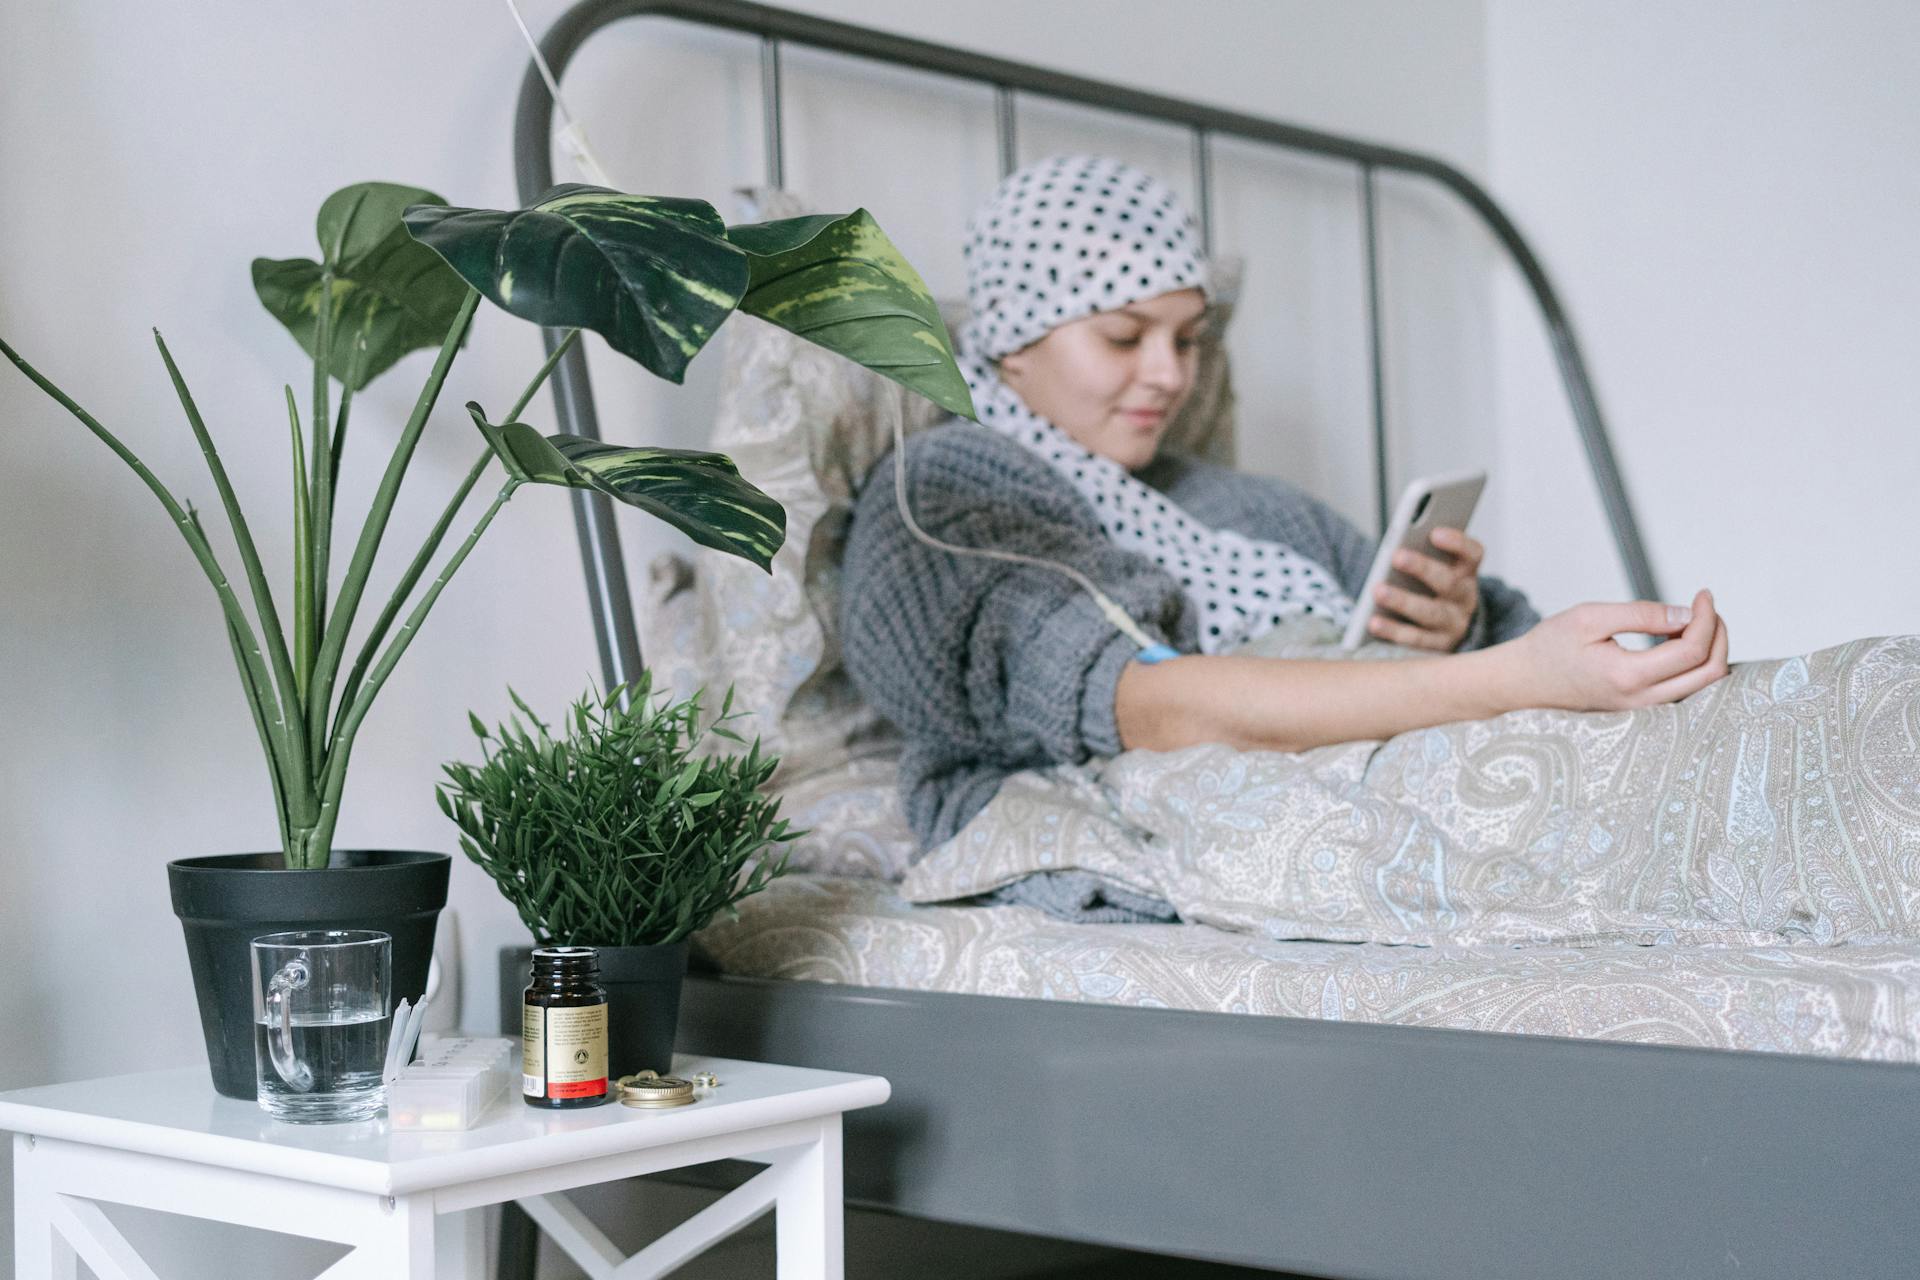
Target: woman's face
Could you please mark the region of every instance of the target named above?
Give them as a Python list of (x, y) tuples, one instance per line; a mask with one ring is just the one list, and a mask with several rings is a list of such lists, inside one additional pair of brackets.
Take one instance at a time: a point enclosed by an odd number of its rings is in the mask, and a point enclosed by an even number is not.
[(1166, 428), (1191, 391), (1196, 370), (1198, 341), (1206, 322), (1205, 297), (1198, 288), (1186, 288), (1062, 324), (1022, 350), (1004, 356), (999, 363), (1000, 376), (1032, 412), (1055, 425), (1088, 450), (1135, 471), (1152, 461)]

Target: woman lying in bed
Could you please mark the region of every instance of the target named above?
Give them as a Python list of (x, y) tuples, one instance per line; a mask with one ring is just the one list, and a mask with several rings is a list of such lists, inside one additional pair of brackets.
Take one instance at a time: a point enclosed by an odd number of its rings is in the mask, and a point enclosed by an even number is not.
[[(1194, 382), (1197, 341), (1207, 323), (1207, 272), (1188, 213), (1166, 185), (1119, 161), (1081, 156), (1046, 160), (1010, 177), (972, 219), (967, 247), (970, 315), (960, 350), (981, 423), (953, 422), (916, 438), (905, 449), (912, 516), (936, 540), (1047, 558), (1084, 573), (1150, 636), (1183, 656), (1152, 663), (1069, 575), (1034, 565), (957, 555), (916, 539), (896, 504), (891, 459), (876, 468), (857, 505), (844, 563), (842, 637), (847, 668), (863, 693), (908, 739), (901, 777), (906, 813), (925, 849), (951, 837), (1015, 771), (1140, 747), (1168, 750), (1206, 742), (1288, 752), (1535, 707), (1606, 711), (1680, 700), (1727, 674), (1728, 632), (1704, 590), (1687, 607), (1645, 602), (1581, 605), (1542, 621), (1519, 592), (1478, 572), (1484, 548), (1457, 529), (1433, 535), (1453, 563), (1404, 551), (1398, 566), (1433, 588), (1431, 599), (1382, 585), (1377, 601), (1407, 621), (1375, 616), (1373, 636), (1434, 655), (1389, 662), (1283, 659), (1242, 652), (1278, 635), (1337, 638), (1372, 560), (1372, 542), (1330, 509), (1285, 482), (1235, 473), (1158, 447)], [(1671, 638), (1644, 652), (1622, 648), (1612, 637), (1629, 631)]]

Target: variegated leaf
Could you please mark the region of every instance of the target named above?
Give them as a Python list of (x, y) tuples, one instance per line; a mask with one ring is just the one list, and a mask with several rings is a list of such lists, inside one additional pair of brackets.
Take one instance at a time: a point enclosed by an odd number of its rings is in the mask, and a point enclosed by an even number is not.
[(972, 419), (975, 414), (968, 388), (956, 365), (951, 342), (932, 295), (918, 275), (865, 209), (846, 215), (818, 215), (729, 227), (726, 236), (750, 255), (751, 278), (740, 308), (849, 358), (929, 398), (952, 413)]
[(409, 237), (399, 218), (405, 207), (440, 202), (440, 197), (423, 189), (387, 183), (360, 183), (337, 191), (323, 203), (315, 225), (323, 261), (255, 259), (252, 279), (260, 300), (312, 356), (320, 311), (326, 263), (333, 269), (332, 312), (328, 362), (333, 375), (357, 391), (412, 350), (440, 346), (466, 295), (466, 285), (438, 256)]
[(469, 284), (509, 313), (542, 325), (588, 329), (601, 334), (611, 346), (670, 382), (682, 382), (685, 368), (736, 305), (749, 280), (746, 256), (727, 240), (720, 216), (705, 201), (628, 195), (597, 187), (569, 184), (554, 188), (527, 209), (509, 212), (424, 206), (409, 210), (404, 221), (414, 237), (444, 258)]
[(467, 411), (512, 478), (518, 481), (596, 490), (655, 515), (703, 545), (739, 556), (767, 570), (785, 537), (785, 513), (780, 505), (741, 477), (733, 462), (723, 455), (674, 449), (622, 447), (567, 434), (543, 435), (524, 423), (491, 424), (480, 404), (468, 402)]

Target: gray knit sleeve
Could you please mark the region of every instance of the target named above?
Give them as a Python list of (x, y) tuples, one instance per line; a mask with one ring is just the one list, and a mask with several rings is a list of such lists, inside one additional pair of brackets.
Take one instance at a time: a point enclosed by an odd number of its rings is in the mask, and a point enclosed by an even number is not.
[[(914, 540), (896, 506), (891, 456), (874, 470), (855, 505), (841, 580), (841, 640), (846, 668), (864, 697), (904, 734), (901, 787), (908, 819), (925, 848), (948, 838), (991, 798), (1003, 777), (1018, 770), (1120, 751), (1114, 703), (1116, 682), (1136, 648), (1067, 577), (1046, 568), (956, 555)], [(964, 546), (995, 548), (1065, 562), (1087, 574), (1155, 639), (1177, 643), (1192, 640), (1178, 585), (1148, 561), (1113, 547), (1083, 500), (1037, 456), (978, 426), (953, 424), (919, 437), (908, 445), (909, 496), (918, 523), (934, 537)]]

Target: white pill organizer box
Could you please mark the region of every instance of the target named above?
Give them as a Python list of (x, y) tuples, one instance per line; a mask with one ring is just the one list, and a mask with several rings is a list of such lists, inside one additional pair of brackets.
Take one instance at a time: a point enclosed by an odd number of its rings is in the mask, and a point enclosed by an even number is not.
[(387, 1086), (388, 1117), (394, 1129), (461, 1130), (470, 1128), (504, 1095), (519, 1073), (519, 1042), (507, 1038), (429, 1037), (423, 1039), (417, 1059), (403, 1067)]

